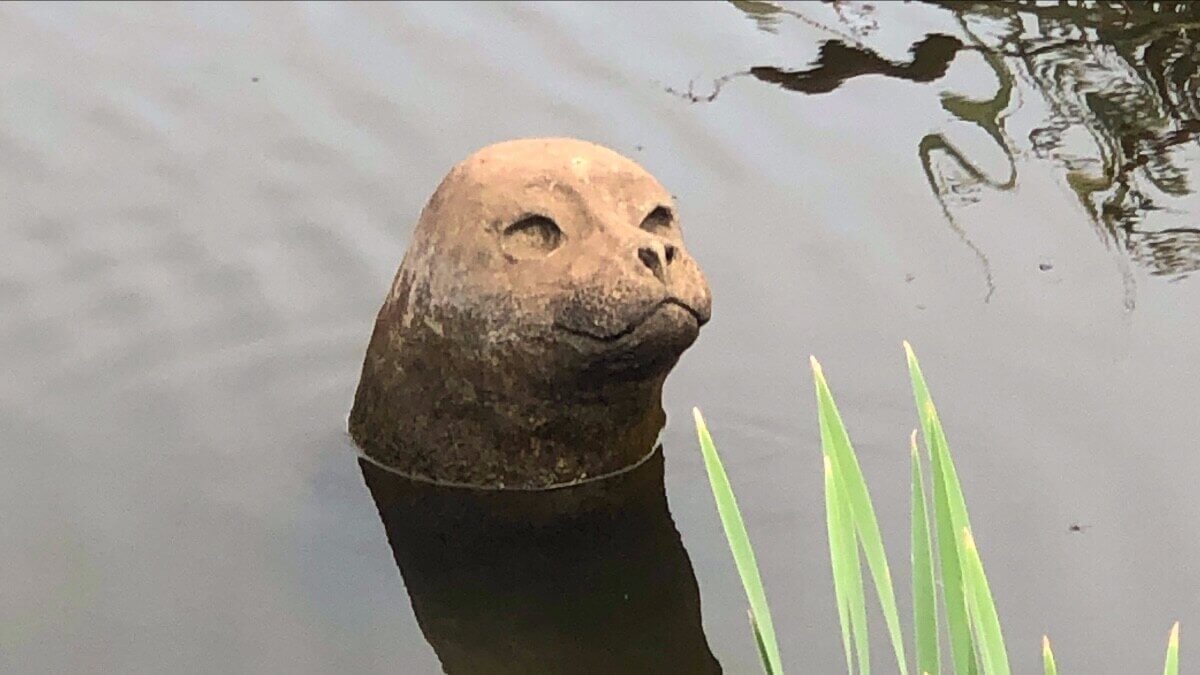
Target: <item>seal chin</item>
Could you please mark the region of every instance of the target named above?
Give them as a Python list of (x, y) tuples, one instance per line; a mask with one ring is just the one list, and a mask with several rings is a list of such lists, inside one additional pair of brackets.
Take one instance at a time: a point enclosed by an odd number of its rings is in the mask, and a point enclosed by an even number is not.
[(673, 352), (676, 357), (696, 340), (704, 320), (695, 310), (676, 300), (667, 300), (660, 304), (629, 333), (629, 340), (648, 346), (656, 346), (667, 352)]

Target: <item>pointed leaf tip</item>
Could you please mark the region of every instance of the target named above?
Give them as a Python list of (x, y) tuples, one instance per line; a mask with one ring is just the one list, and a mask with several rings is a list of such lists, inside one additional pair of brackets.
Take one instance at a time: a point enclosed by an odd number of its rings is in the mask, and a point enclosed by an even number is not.
[(810, 365), (812, 369), (815, 373), (819, 373), (823, 370), (819, 362), (814, 355), (810, 355)]
[(1057, 675), (1057, 667), (1048, 636), (1043, 635), (1042, 652), (1043, 667), (1045, 675)]
[(1167, 652), (1163, 671), (1165, 675), (1178, 675), (1179, 669), (1179, 628), (1180, 624), (1177, 620), (1172, 627), (1168, 642)]

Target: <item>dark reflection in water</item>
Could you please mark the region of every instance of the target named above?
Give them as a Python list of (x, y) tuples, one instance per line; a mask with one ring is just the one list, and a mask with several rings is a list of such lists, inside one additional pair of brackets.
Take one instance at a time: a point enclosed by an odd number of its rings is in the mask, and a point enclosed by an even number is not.
[[(1193, 3), (1139, 3), (1039, 6), (1025, 3), (1008, 7), (1000, 5), (949, 6), (960, 15), (967, 31), (983, 21), (998, 22), (1003, 28), (978, 41), (987, 48), (1015, 55), (1005, 63), (1029, 80), (1050, 104), (1051, 112), (1045, 122), (1028, 136), (1038, 156), (1054, 158), (1067, 168), (1066, 180), (1102, 231), (1154, 274), (1182, 276), (1200, 269), (1200, 231), (1193, 222), (1171, 224), (1173, 203), (1192, 194), (1189, 167), (1197, 158), (1194, 140), (1200, 121), (1197, 93), (1197, 38), (1200, 27), (1200, 5)], [(1083, 130), (1091, 142), (1073, 143), (1069, 131)]]
[[(1200, 239), (1192, 174), (1200, 155), (1196, 140), (1200, 131), (1200, 3), (1078, 2), (1052, 4), (1023, 2), (955, 2), (932, 0), (926, 3), (947, 11), (962, 31), (958, 38), (934, 32), (913, 43), (909, 63), (889, 61), (864, 42), (867, 33), (845, 24), (844, 6), (852, 5), (860, 20), (880, 11), (874, 3), (833, 3), (837, 20), (826, 23), (813, 18), (824, 6), (806, 5), (794, 10), (764, 2), (733, 2), (762, 29), (773, 33), (786, 16), (840, 37), (823, 43), (815, 62), (803, 70), (759, 65), (744, 72), (789, 90), (809, 94), (830, 93), (850, 78), (872, 74), (923, 83), (941, 78), (962, 51), (978, 51), (995, 76), (998, 88), (990, 98), (974, 99), (948, 90), (941, 93), (942, 107), (955, 118), (983, 130), (1008, 159), (1009, 176), (993, 178), (942, 133), (931, 133), (919, 143), (918, 153), (931, 188), (951, 226), (978, 257), (990, 298), (994, 289), (988, 256), (972, 241), (958, 220), (957, 210), (980, 200), (987, 190), (1010, 191), (1019, 183), (1014, 156), (1024, 153), (1054, 162), (1107, 243), (1153, 274), (1179, 279), (1200, 269)], [(1041, 120), (1021, 140), (1010, 135), (1005, 125), (1020, 106), (1042, 104)], [(1126, 269), (1126, 306), (1133, 307), (1132, 277)]]
[(473, 491), (414, 482), (360, 459), (364, 479), (375, 501), (422, 632), (436, 652), (446, 673), (720, 673), (702, 629), (699, 592), (690, 562), (668, 510), (663, 481), (664, 464), (661, 448), (638, 467), (618, 476), (570, 488), (545, 491)]
[(940, 34), (930, 34), (911, 48), (912, 60), (908, 63), (895, 63), (881, 57), (871, 50), (833, 40), (823, 43), (818, 57), (812, 68), (796, 71), (787, 71), (772, 67), (752, 67), (748, 72), (761, 81), (778, 84), (786, 89), (808, 94), (829, 93), (848, 79), (865, 74), (877, 74), (917, 82), (930, 82), (944, 76), (952, 60), (964, 44), (956, 38)]

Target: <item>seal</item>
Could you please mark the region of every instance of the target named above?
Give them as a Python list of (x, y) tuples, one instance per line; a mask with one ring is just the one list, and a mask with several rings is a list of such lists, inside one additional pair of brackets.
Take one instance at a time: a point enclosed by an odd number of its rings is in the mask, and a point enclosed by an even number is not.
[(541, 489), (575, 483), (629, 469), (651, 453), (666, 418), (661, 405), (662, 382), (711, 316), (711, 293), (698, 265), (685, 249), (673, 197), (654, 177), (633, 161), (604, 147), (576, 139), (522, 139), (485, 147), (455, 166), (441, 182), (420, 215), (408, 249), (375, 322), (349, 421), (350, 434), (367, 458), (412, 478), (443, 484), (491, 488)]

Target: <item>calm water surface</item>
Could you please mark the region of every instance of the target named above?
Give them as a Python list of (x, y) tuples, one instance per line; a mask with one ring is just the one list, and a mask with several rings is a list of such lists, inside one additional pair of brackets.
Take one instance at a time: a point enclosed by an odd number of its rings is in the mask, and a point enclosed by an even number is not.
[(821, 357), (856, 441), (900, 579), (906, 575), (908, 435), (914, 420), (900, 340), (915, 343), (949, 429), (1017, 672), (1036, 669), (1040, 636), (1050, 632), (1065, 672), (1153, 672), (1171, 621), (1200, 627), (1200, 501), (1194, 492), (1200, 471), (1200, 203), (1194, 193), (1199, 118), (1195, 11), (1162, 12), (886, 3), (788, 4), (671, 4), (6, 4), (0, 7), (0, 312), (0, 670), (7, 672), (440, 672), (447, 640), (413, 610), (421, 594), (407, 587), (344, 428), (369, 331), (419, 210), (446, 169), (477, 147), (515, 136), (572, 135), (606, 144), (640, 161), (677, 194), (690, 249), (703, 264), (715, 295), (715, 317), (668, 382), (665, 472), (667, 515), (651, 494), (651, 519), (685, 604), (698, 593), (704, 639), (727, 673), (757, 671), (741, 590), (708, 490), (688, 411), (699, 404), (712, 424), (752, 532), (790, 670), (837, 673), (842, 661), (825, 547), (820, 460), (807, 355)]

